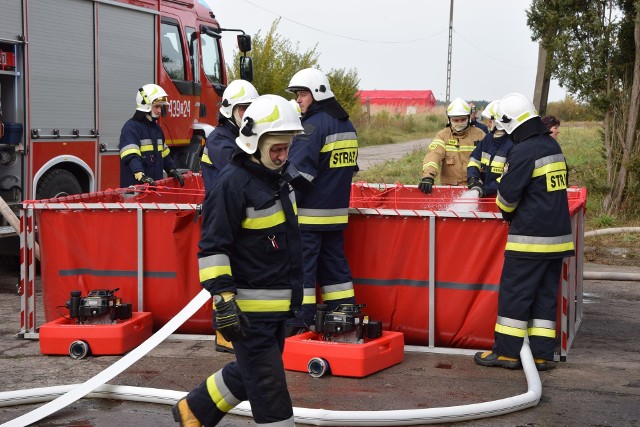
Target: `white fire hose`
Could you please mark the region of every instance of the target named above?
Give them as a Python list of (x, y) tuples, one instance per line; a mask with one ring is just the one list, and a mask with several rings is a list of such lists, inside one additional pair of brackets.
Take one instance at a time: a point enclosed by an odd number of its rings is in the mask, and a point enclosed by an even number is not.
[(87, 381), (75, 387), (56, 399), (32, 411), (4, 424), (0, 427), (11, 427), (26, 426), (36, 422), (78, 400), (115, 377), (141, 358), (163, 341), (195, 313), (211, 297), (207, 289), (202, 289), (181, 311), (152, 336), (130, 352), (110, 366)]
[[(109, 398), (172, 405), (185, 396), (188, 392), (105, 384), (132, 365), (163, 341), (195, 313), (211, 296), (204, 289), (173, 318), (147, 340), (113, 364), (84, 383), (42, 388), (27, 389), (0, 393), (0, 407), (38, 403), (48, 401), (50, 402), (26, 414), (0, 425), (0, 427), (23, 427), (37, 422), (85, 396), (93, 398)], [(294, 407), (295, 423), (331, 426), (376, 426), (431, 424), (485, 418), (513, 412), (537, 405), (541, 397), (542, 385), (526, 338), (520, 353), (521, 360), (528, 386), (526, 393), (503, 399), (475, 404), (435, 408), (380, 411), (336, 411)], [(638, 275), (633, 273), (584, 272), (584, 279), (638, 280)], [(19, 220), (0, 197), (0, 212), (19, 233)], [(627, 227), (586, 232), (584, 237), (625, 232), (640, 232), (640, 227)], [(250, 404), (243, 402), (229, 412), (236, 415), (251, 416)], [(36, 254), (39, 259), (38, 247), (36, 243)]]
[[(194, 314), (211, 296), (204, 288), (192, 301), (158, 331), (143, 343), (110, 366), (87, 381), (81, 384), (21, 390), (0, 393), (0, 407), (36, 403), (46, 401), (50, 402), (30, 412), (3, 424), (0, 427), (23, 427), (37, 422), (85, 396), (146, 402), (172, 405), (188, 393), (181, 391), (177, 391), (105, 384), (125, 370), (158, 345)], [(526, 339), (520, 354), (528, 386), (526, 393), (503, 399), (475, 404), (437, 408), (379, 411), (337, 411), (294, 407), (295, 423), (315, 425), (340, 426), (383, 426), (428, 424), (459, 421), (489, 417), (513, 412), (537, 405), (541, 396), (542, 386), (527, 340)], [(229, 412), (236, 415), (251, 416), (250, 406), (248, 402), (243, 402)]]

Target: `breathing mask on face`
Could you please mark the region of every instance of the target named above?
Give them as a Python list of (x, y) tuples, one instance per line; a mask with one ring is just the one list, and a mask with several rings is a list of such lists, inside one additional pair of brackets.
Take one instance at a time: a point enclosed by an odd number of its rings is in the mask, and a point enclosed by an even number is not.
[(460, 120), (462, 118), (459, 116), (455, 117), (451, 117), (450, 120), (450, 125), (452, 129), (456, 132), (462, 132), (466, 130), (470, 125), (470, 121), (468, 116), (464, 116), (464, 121)]

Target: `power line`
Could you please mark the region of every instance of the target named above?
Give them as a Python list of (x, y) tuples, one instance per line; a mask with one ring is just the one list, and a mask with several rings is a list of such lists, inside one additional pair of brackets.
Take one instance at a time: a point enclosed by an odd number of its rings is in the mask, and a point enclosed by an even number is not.
[(273, 15), (290, 22), (308, 29), (321, 33), (344, 39), (366, 43), (379, 44), (406, 44), (413, 43), (430, 39), (442, 34), (445, 30), (426, 36), (414, 39), (406, 40), (371, 40), (358, 38), (340, 34), (330, 32), (317, 28), (311, 26), (292, 19), (267, 9), (248, 0), (243, 0), (244, 2)]
[(527, 66), (517, 65), (509, 63), (498, 57), (493, 56), (491, 53), (488, 53), (476, 46), (469, 40), (460, 33), (454, 29), (453, 31), (463, 40), (468, 44), (479, 52), (493, 60), (498, 62), (515, 68), (526, 69), (530, 69), (536, 66)]

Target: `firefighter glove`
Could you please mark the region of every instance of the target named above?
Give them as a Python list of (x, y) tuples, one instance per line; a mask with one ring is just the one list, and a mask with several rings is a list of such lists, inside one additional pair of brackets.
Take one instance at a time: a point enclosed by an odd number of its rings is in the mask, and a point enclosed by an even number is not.
[(226, 340), (232, 342), (242, 340), (246, 335), (242, 327), (248, 327), (250, 324), (248, 317), (241, 311), (233, 297), (225, 301), (223, 297), (219, 295), (214, 295), (215, 305), (215, 318), (217, 330), (219, 331)]
[(135, 179), (140, 182), (144, 184), (155, 185), (155, 181), (150, 177), (144, 174), (144, 172), (138, 172), (134, 174)]
[(479, 197), (483, 197), (485, 195), (483, 187), (483, 183), (481, 179), (477, 177), (471, 177), (467, 180), (468, 184), (468, 188), (471, 190), (473, 189), (479, 192)]
[(418, 186), (418, 187), (422, 192), (426, 194), (430, 194), (432, 192), (432, 188), (434, 183), (434, 178), (430, 177), (426, 177), (422, 178)]
[(183, 187), (185, 182), (184, 179), (183, 175), (176, 169), (172, 169), (168, 171), (168, 175), (178, 180), (180, 184), (181, 187)]

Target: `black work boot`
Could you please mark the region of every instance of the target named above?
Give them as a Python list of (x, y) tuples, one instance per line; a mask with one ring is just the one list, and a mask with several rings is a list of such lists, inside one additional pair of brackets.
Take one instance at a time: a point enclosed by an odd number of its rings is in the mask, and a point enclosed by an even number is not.
[(508, 357), (499, 355), (490, 351), (485, 352), (479, 352), (474, 355), (474, 361), (479, 365), (487, 367), (501, 367), (509, 369), (520, 369), (522, 366), (520, 360), (518, 359)]

